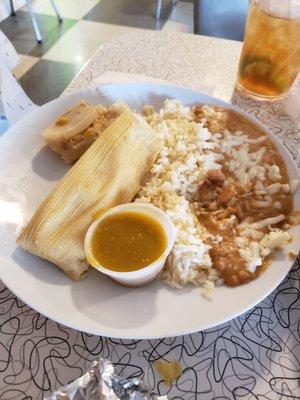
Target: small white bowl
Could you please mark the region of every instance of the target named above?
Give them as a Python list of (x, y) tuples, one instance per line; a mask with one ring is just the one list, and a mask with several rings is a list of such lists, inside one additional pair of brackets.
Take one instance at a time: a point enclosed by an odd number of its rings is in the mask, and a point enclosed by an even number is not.
[[(114, 207), (105, 212), (90, 225), (85, 237), (84, 247), (87, 260), (94, 268), (109, 276), (116, 281), (124, 285), (131, 286), (137, 286), (146, 284), (155, 279), (156, 276), (160, 273), (171, 250), (174, 244), (175, 236), (175, 229), (171, 220), (167, 214), (153, 205), (141, 203), (129, 203)], [(167, 238), (167, 245), (165, 250), (158, 259), (149, 265), (135, 271), (125, 272), (118, 272), (106, 268), (95, 259), (91, 251), (91, 240), (95, 230), (101, 221), (108, 216), (125, 211), (134, 211), (148, 215), (155, 219), (161, 226), (164, 230)]]

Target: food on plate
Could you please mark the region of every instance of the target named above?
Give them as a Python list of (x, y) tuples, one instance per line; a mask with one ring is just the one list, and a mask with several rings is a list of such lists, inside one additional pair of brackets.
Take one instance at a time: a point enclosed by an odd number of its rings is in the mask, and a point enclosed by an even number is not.
[(73, 106), (56, 120), (52, 125), (45, 130), (42, 134), (51, 149), (60, 155), (66, 163), (71, 163), (78, 160), (97, 138), (121, 113), (127, 109), (126, 104), (116, 104), (109, 106), (94, 106), (83, 100), (81, 100)]
[(177, 236), (161, 278), (173, 287), (179, 288), (188, 283), (203, 285), (203, 295), (210, 298), (215, 283), (219, 284), (223, 282), (231, 286), (241, 285), (255, 278), (269, 265), (274, 249), (283, 246), (291, 240), (290, 234), (286, 231), (290, 225), (290, 216), (293, 206), (293, 192), (297, 186), (297, 181), (289, 182), (285, 164), (275, 145), (257, 125), (233, 111), (214, 106), (185, 107), (177, 100), (166, 100), (164, 108), (157, 113), (151, 106), (144, 106), (144, 114), (147, 121), (164, 143), (157, 160), (151, 169), (148, 182), (143, 186), (137, 196), (137, 201), (154, 204), (167, 212), (177, 229)]
[(275, 145), (263, 132), (258, 126), (236, 112), (218, 107), (196, 107), (194, 111), (196, 121), (203, 121), (204, 127), (208, 127), (213, 135), (222, 132), (222, 136), (216, 142), (214, 150), (222, 154), (223, 158), (219, 162), (221, 169), (209, 170), (197, 193), (196, 206), (198, 210), (198, 215), (201, 222), (211, 234), (222, 237), (222, 241), (218, 243), (212, 243), (210, 253), (214, 267), (227, 285), (234, 286), (245, 283), (256, 278), (268, 265), (271, 259), (270, 255), (273, 250), (284, 245), (290, 241), (290, 234), (285, 231), (288, 226), (289, 217), (293, 209), (293, 191), (297, 182), (290, 182), (285, 164)]
[[(88, 260), (93, 267), (101, 266), (112, 271), (136, 271), (156, 260), (166, 249), (166, 238), (158, 226), (146, 216), (128, 211), (104, 218), (95, 231), (92, 252), (97, 263), (84, 254), (84, 237), (93, 219), (109, 208), (132, 201), (157, 207), (166, 213), (175, 227), (176, 235), (172, 249), (160, 275), (162, 280), (173, 287), (180, 288), (188, 284), (200, 285), (202, 295), (210, 300), (215, 285), (225, 284), (231, 286), (241, 285), (257, 278), (270, 264), (275, 251), (292, 240), (288, 230), (291, 225), (297, 223), (299, 212), (293, 210), (293, 192), (297, 189), (298, 181), (289, 181), (286, 165), (276, 146), (259, 126), (235, 111), (211, 105), (185, 106), (178, 101), (168, 99), (157, 113), (151, 105), (144, 105), (143, 116), (131, 112), (126, 105), (119, 104), (106, 107), (92, 106), (82, 100), (60, 117), (57, 122), (43, 133), (50, 147), (62, 155), (67, 162), (84, 153), (38, 209), (19, 237), (18, 242), (23, 248), (56, 264), (73, 279), (80, 279), (88, 268)], [(73, 146), (75, 142), (83, 144), (77, 148)]]
[(114, 120), (55, 187), (34, 214), (17, 239), (18, 244), (28, 251), (54, 263), (60, 268), (71, 278), (75, 280), (81, 279), (89, 267), (85, 258), (84, 247), (84, 238), (87, 230), (93, 219), (93, 215), (100, 209), (110, 208), (118, 204), (130, 202), (139, 190), (146, 175), (155, 161), (161, 145), (161, 140), (155, 135), (141, 116), (127, 110)]
[(93, 267), (121, 284), (129, 286), (136, 286), (143, 285), (152, 281), (159, 275), (164, 267), (167, 258), (173, 246), (176, 234), (174, 226), (168, 215), (160, 209), (152, 205), (143, 203), (132, 202), (116, 206), (97, 214), (93, 220), (86, 233), (84, 241), (84, 248), (87, 261)]
[(135, 271), (151, 264), (163, 254), (167, 245), (167, 238), (165, 230), (157, 220), (148, 214), (138, 211), (132, 211), (126, 210), (106, 216), (100, 222), (93, 233), (91, 241), (91, 253), (101, 266), (114, 271), (121, 272), (126, 272)]

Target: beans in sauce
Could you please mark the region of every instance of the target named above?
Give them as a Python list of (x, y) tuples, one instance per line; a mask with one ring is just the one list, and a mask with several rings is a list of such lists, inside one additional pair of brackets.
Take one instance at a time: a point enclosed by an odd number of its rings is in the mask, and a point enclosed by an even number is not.
[[(271, 205), (267, 207), (256, 207), (256, 201), (260, 200), (250, 187), (243, 187), (226, 167), (226, 162), (229, 158), (229, 154), (224, 154), (223, 166), (221, 171), (209, 170), (206, 178), (199, 188), (198, 199), (204, 209), (199, 216), (200, 221), (211, 234), (222, 236), (223, 240), (217, 244), (213, 243), (210, 252), (214, 268), (216, 268), (226, 284), (230, 286), (237, 286), (248, 282), (254, 279), (262, 273), (270, 263), (270, 258), (266, 258), (261, 266), (256, 269), (255, 273), (251, 273), (246, 269), (246, 265), (239, 252), (238, 248), (234, 242), (235, 237), (239, 236), (230, 217), (234, 215), (238, 222), (250, 217), (253, 222), (281, 214), (288, 216), (293, 212), (293, 194), (280, 192), (270, 195), (272, 199)], [(208, 109), (197, 105), (194, 110), (194, 118), (195, 122), (205, 121), (204, 125), (213, 133), (222, 133), (226, 129), (231, 132), (242, 131), (251, 139), (256, 139), (265, 134), (259, 127), (250, 121), (233, 111), (213, 106), (213, 113), (209, 113)], [(267, 137), (263, 144), (267, 151), (262, 158), (261, 165), (275, 165), (279, 167), (281, 178), (278, 182), (282, 184), (288, 183), (289, 179), (286, 166), (274, 143)], [(260, 143), (249, 143), (249, 152), (256, 152), (263, 145)], [(275, 183), (267, 175), (264, 181), (264, 187)], [(281, 206), (280, 212), (274, 205), (275, 202), (280, 202)], [(225, 181), (229, 182), (227, 186), (223, 185)]]

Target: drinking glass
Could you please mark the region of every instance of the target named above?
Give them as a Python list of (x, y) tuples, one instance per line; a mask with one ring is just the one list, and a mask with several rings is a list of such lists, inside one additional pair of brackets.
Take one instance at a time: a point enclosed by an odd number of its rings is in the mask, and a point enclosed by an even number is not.
[(300, 0), (250, 0), (243, 47), (240, 59), (236, 87), (253, 97), (258, 98), (277, 99), (283, 97), (292, 85), (297, 75), (300, 71)]

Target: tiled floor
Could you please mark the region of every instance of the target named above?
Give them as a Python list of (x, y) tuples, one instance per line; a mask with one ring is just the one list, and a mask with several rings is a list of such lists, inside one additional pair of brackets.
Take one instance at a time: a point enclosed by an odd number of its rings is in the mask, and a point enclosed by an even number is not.
[(47, 60), (57, 61), (75, 64), (78, 66), (82, 66), (93, 54), (99, 47), (103, 43), (117, 36), (137, 29), (129, 27), (85, 20), (80, 20), (60, 39), (52, 46), (52, 48), (43, 55), (42, 59)]
[(66, 63), (41, 59), (37, 63), (24, 74), (19, 80), (24, 90), (30, 97), (33, 102), (40, 105), (45, 103), (59, 96), (70, 82), (73, 77), (78, 73), (81, 68), (82, 67), (71, 63)]
[(20, 55), (21, 62), (14, 72), (26, 92), (33, 101), (40, 105), (60, 95), (61, 93), (96, 50), (105, 42), (117, 36), (140, 28), (169, 30), (187, 32), (193, 32), (193, 0), (179, 1), (173, 6), (172, 0), (164, 0), (162, 13), (159, 21), (155, 17), (156, 0), (55, 0), (64, 20), (60, 25), (49, 0), (32, 0), (32, 6), (43, 37), (43, 44), (37, 43), (27, 9), (24, 7), (8, 18), (0, 23), (0, 28), (11, 41)]
[(20, 54), (20, 62), (18, 66), (14, 69), (14, 76), (17, 78), (15, 79), (19, 79), (30, 69), (39, 61), (39, 58)]
[(17, 11), (15, 16), (11, 16), (0, 23), (0, 28), (7, 37), (11, 40), (19, 54), (28, 55), (38, 57), (40, 57), (48, 51), (60, 37), (61, 37), (78, 21), (68, 18), (64, 18), (62, 23), (58, 23), (57, 17), (40, 14), (35, 14), (37, 22), (40, 28), (43, 38), (44, 38), (43, 43), (39, 44), (37, 42), (33, 30), (30, 18), (28, 12), (19, 10)]
[[(63, 17), (65, 17), (78, 20), (83, 18), (100, 0), (56, 0), (56, 3), (60, 12)], [(55, 13), (51, 5), (50, 1), (44, 0), (34, 0), (32, 3), (32, 8), (35, 13), (44, 14), (48, 15), (55, 16)]]
[(101, 0), (88, 12), (84, 18), (86, 20), (107, 23), (132, 27), (138, 27), (148, 29), (162, 29), (171, 12), (171, 1), (163, 1), (163, 8), (160, 19), (154, 19), (156, 2), (155, 1), (143, 0), (134, 1), (130, 0)]
[[(32, 6), (43, 37), (43, 44), (37, 43), (27, 9), (23, 8), (0, 23), (0, 28), (11, 41), (20, 55), (21, 62), (14, 72), (17, 77), (31, 99), (38, 104), (42, 104), (60, 95), (76, 74), (99, 47), (105, 42), (121, 34), (143, 28), (193, 33), (194, 29), (194, 0), (179, 0), (174, 4), (174, 0), (163, 0), (163, 9), (159, 21), (155, 17), (156, 0), (55, 0), (63, 19), (62, 23), (59, 22), (49, 0), (32, 0)], [(200, 33), (211, 36), (225, 37), (241, 40), (243, 33), (243, 27), (248, 0), (199, 0), (199, 15)]]
[(190, 2), (178, 1), (176, 5), (173, 8), (169, 17), (166, 21), (164, 25), (163, 30), (173, 31), (177, 31), (189, 33), (194, 33), (193, 14), (193, 1)]

